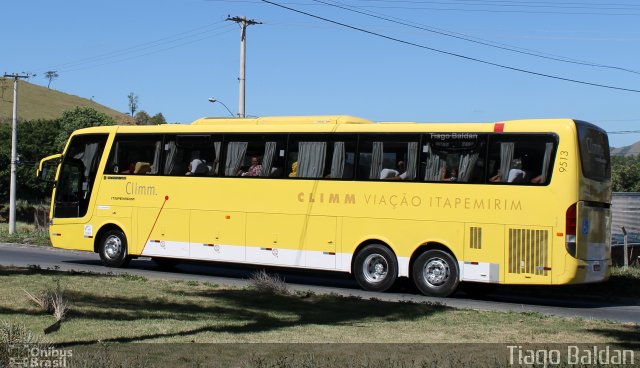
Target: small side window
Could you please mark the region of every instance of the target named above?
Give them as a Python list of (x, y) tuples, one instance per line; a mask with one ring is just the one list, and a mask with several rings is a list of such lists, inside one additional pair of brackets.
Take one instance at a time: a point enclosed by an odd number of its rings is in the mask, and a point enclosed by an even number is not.
[(162, 137), (158, 135), (133, 135), (124, 134), (117, 135), (113, 144), (105, 172), (109, 174), (134, 175), (158, 175), (161, 163), (162, 143)]
[(412, 181), (416, 180), (418, 172), (418, 155), (419, 143), (417, 137), (406, 137), (395, 135), (384, 135), (375, 137), (361, 137), (358, 165), (358, 174), (357, 176), (359, 180), (389, 180)]
[(174, 136), (166, 136), (164, 143), (164, 175), (181, 176), (216, 176), (220, 166), (219, 160), (221, 148), (221, 137), (217, 136), (203, 135), (178, 135)]
[(288, 172), (287, 176), (291, 178), (310, 178), (325, 179), (329, 180), (352, 179), (354, 170), (356, 141), (354, 136), (346, 135), (330, 136), (320, 134), (317, 135), (291, 136), (287, 163)]
[(548, 134), (496, 134), (491, 137), (488, 159), (488, 176), (487, 181), (491, 183), (497, 183), (527, 185), (543, 185), (549, 183), (551, 176), (556, 144), (556, 136)]
[(230, 177), (263, 178), (281, 178), (284, 172), (286, 143), (286, 137), (278, 135), (241, 135), (229, 137), (226, 146), (224, 168), (223, 174)]
[(421, 177), (423, 181), (432, 182), (484, 183), (484, 162), (486, 139), (486, 135), (473, 133), (432, 133), (424, 137), (421, 158)]

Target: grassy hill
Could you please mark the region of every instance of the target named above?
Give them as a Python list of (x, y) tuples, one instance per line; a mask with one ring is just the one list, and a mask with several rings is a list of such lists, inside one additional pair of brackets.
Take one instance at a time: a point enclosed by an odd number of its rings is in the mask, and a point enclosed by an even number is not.
[[(23, 81), (19, 81), (19, 95), (18, 116), (21, 121), (27, 120), (44, 119), (54, 119), (60, 117), (64, 111), (75, 108), (77, 106), (86, 107), (90, 107), (111, 117), (119, 124), (126, 124), (132, 122), (132, 118), (125, 114), (84, 98), (67, 94), (65, 93)], [(13, 79), (0, 78), (0, 122), (11, 121), (12, 117), (13, 91)]]

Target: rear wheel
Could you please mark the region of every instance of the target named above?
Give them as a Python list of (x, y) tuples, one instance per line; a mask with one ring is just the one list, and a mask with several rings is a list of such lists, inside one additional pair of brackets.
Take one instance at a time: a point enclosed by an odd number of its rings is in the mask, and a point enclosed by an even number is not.
[(99, 248), (99, 252), (102, 263), (106, 266), (115, 268), (124, 267), (128, 264), (131, 258), (128, 255), (127, 239), (122, 231), (114, 229), (115, 230), (110, 230), (103, 234), (100, 240)]
[(425, 252), (416, 258), (414, 262), (412, 275), (416, 287), (425, 295), (430, 296), (445, 297), (451, 295), (457, 288), (459, 281), (458, 265), (453, 256), (445, 251), (433, 249)]
[(359, 285), (364, 289), (370, 291), (385, 291), (392, 287), (397, 279), (398, 269), (397, 261), (394, 253), (388, 248), (379, 244), (372, 244), (361, 250), (356, 256), (354, 260), (354, 276)]

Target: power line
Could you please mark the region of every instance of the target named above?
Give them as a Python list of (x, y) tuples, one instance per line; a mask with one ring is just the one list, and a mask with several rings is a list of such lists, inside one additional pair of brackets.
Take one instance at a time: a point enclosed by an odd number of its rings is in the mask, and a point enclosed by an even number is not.
[(77, 68), (71, 69), (65, 69), (57, 71), (59, 72), (66, 72), (64, 73), (72, 72), (94, 68), (109, 65), (118, 63), (142, 57), (166, 51), (205, 40), (214, 37), (231, 32), (234, 29), (228, 29), (228, 30), (211, 35), (175, 45), (161, 49), (152, 51), (146, 53), (112, 61), (93, 65), (83, 66)]
[[(476, 12), (501, 13), (512, 13), (535, 14), (550, 14), (573, 15), (589, 15), (612, 16), (639, 16), (640, 13), (608, 13), (592, 12), (570, 11), (535, 10), (519, 10), (477, 9), (445, 8), (437, 8), (426, 6), (409, 6), (387, 5), (362, 5), (361, 8), (378, 8), (393, 9), (416, 10), (428, 10), (451, 11)], [(430, 1), (423, 4), (432, 4), (435, 6), (441, 5), (450, 6), (478, 6), (493, 7), (497, 6), (501, 7), (506, 5), (482, 4), (477, 4), (445, 2)], [(640, 9), (616, 9), (620, 10), (640, 11)], [(612, 10), (610, 9), (601, 9), (604, 10)]]
[(512, 7), (533, 8), (569, 9), (584, 9), (607, 10), (626, 10), (639, 11), (638, 5), (626, 4), (601, 4), (575, 3), (560, 3), (538, 2), (499, 1), (491, 0), (481, 0), (467, 1), (463, 0), (451, 1), (436, 1), (432, 0), (428, 1), (398, 1), (376, 0), (364, 0), (368, 3), (374, 2), (385, 3), (393, 3), (426, 4), (449, 5), (476, 6)]
[[(602, 3), (580, 2), (573, 2), (539, 1), (526, 1), (504, 0), (455, 0), (457, 1), (474, 3), (483, 2), (494, 3), (525, 4), (550, 4), (551, 7), (558, 5), (574, 5), (599, 6), (604, 6), (606, 7), (611, 6), (636, 7), (640, 7), (640, 4), (622, 3)], [(417, 4), (433, 2), (433, 0), (391, 0), (393, 1), (385, 0), (355, 0), (353, 1), (370, 2), (382, 2), (405, 3), (417, 3)]]
[(635, 118), (637, 119), (593, 119), (593, 120), (601, 122), (640, 122), (640, 118)]
[[(106, 60), (112, 59), (137, 53), (144, 50), (151, 49), (191, 38), (218, 30), (231, 27), (227, 23), (221, 27), (217, 27), (209, 30), (201, 31), (200, 30), (208, 28), (224, 23), (224, 21), (220, 21), (215, 23), (206, 25), (155, 40), (142, 43), (118, 50), (113, 51), (60, 64), (47, 69), (48, 70), (55, 70), (65, 72), (69, 72), (91, 68), (128, 60), (138, 57), (172, 49), (176, 47), (182, 46), (222, 34), (227, 32), (218, 33), (189, 42), (182, 43), (168, 48), (158, 50), (130, 58), (123, 59), (112, 62), (103, 62)], [(98, 63), (98, 65), (85, 67), (80, 66), (93, 64)]]
[(472, 39), (469, 36), (460, 34), (456, 35), (451, 32), (409, 23), (403, 20), (399, 21), (398, 18), (393, 18), (372, 14), (357, 10), (352, 9), (346, 6), (337, 5), (333, 3), (341, 4), (336, 2), (330, 3), (320, 0), (312, 0), (312, 1), (326, 5), (353, 12), (378, 19), (379, 19), (409, 27), (458, 39), (490, 47), (545, 59), (574, 64), (595, 67), (613, 69), (636, 74), (640, 74), (640, 72), (625, 68), (575, 60), (562, 57), (550, 56), (541, 55), (541, 53), (529, 51), (521, 51), (527, 49), (521, 49), (519, 50), (511, 46), (507, 47), (490, 43), (485, 40), (480, 41)]
[(640, 90), (631, 89), (607, 85), (589, 82), (546, 74), (529, 70), (509, 66), (488, 61), (438, 49), (407, 41), (378, 33), (336, 21), (292, 8), (267, 0), (260, 0), (263, 2), (295, 12), (318, 19), (347, 28), (389, 40), (443, 54), (481, 63), (501, 68), (533, 75), (580, 84), (623, 91), (640, 93)]
[[(502, 14), (528, 14), (571, 15), (607, 16), (640, 16), (640, 13), (609, 13), (587, 12), (547, 11), (508, 10), (488, 9), (474, 9), (431, 7), (426, 6), (420, 7), (398, 6), (387, 6), (363, 5), (358, 8), (378, 8), (393, 9), (416, 10), (446, 11), (461, 12), (478, 12)], [(208, 0), (206, 1), (236, 3), (250, 3), (257, 4), (262, 2), (262, 0)], [(294, 2), (286, 2), (281, 4), (294, 5), (299, 5), (308, 6), (313, 4)], [(448, 5), (461, 6), (470, 5), (465, 3), (459, 4), (445, 3), (441, 3), (441, 5)], [(631, 11), (640, 11), (640, 9), (627, 9)], [(487, 4), (484, 6), (500, 6)], [(434, 3), (437, 7), (438, 3), (432, 2), (428, 3)]]

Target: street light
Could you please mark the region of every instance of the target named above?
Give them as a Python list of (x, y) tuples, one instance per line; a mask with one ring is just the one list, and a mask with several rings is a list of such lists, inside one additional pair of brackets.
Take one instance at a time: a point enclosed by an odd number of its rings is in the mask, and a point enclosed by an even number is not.
[(235, 116), (227, 106), (222, 102), (214, 98), (208, 98), (208, 101), (212, 103), (216, 103), (217, 102), (221, 104), (221, 105), (225, 107), (225, 108), (229, 113), (232, 117), (236, 117)]

